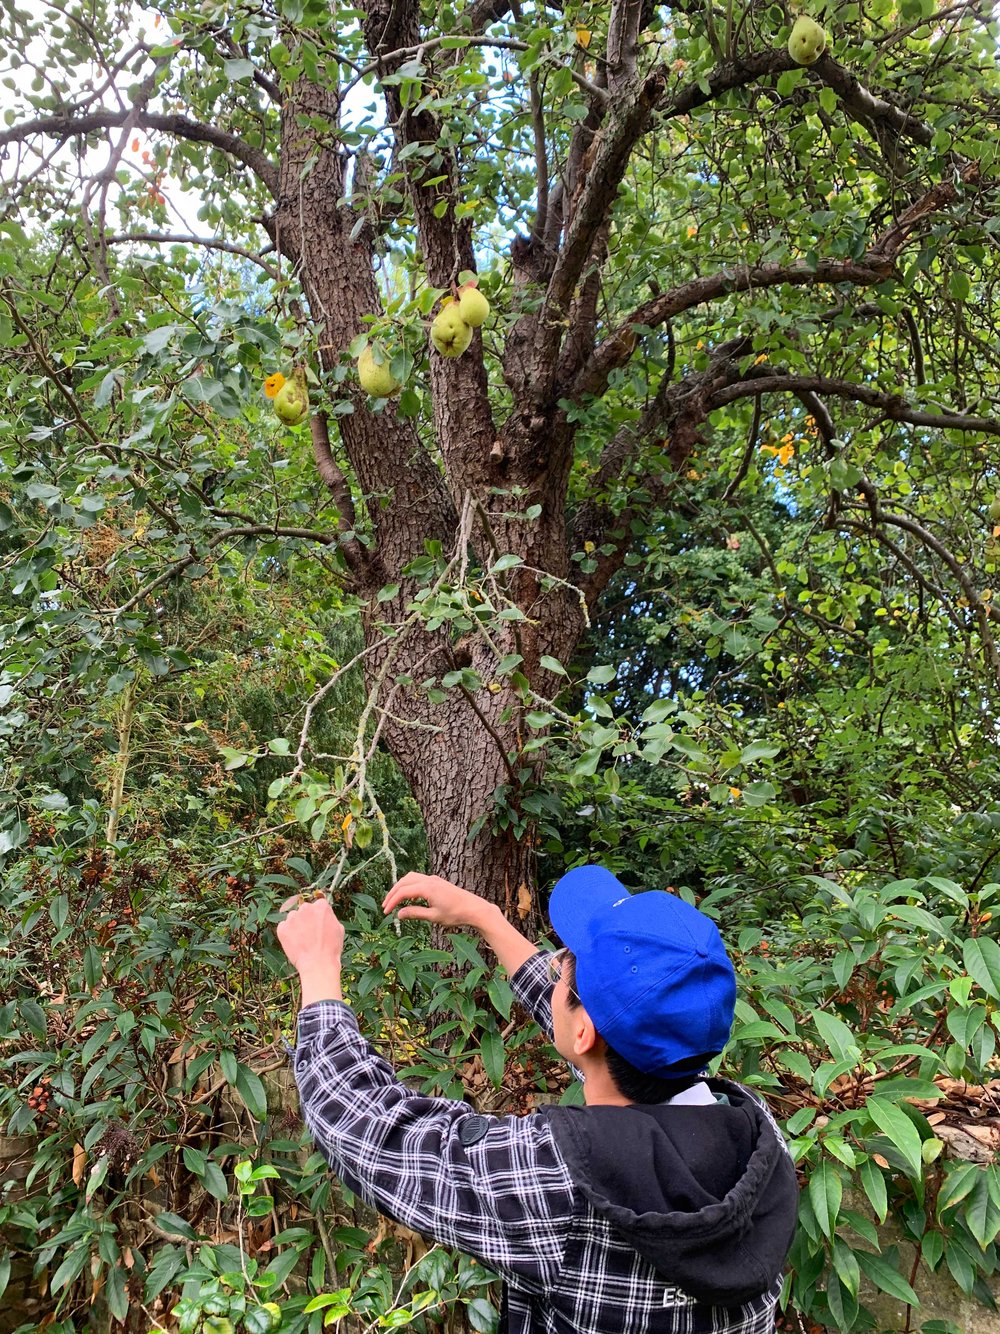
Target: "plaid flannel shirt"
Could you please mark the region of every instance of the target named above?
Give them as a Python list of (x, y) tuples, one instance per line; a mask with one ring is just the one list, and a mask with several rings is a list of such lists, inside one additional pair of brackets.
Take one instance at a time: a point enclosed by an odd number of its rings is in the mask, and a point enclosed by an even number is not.
[[(739, 1307), (723, 1308), (698, 1302), (668, 1283), (611, 1228), (577, 1189), (544, 1116), (482, 1117), (463, 1102), (425, 1096), (407, 1088), (360, 1034), (353, 1011), (343, 1002), (323, 1001), (300, 1012), (294, 1067), (306, 1123), (333, 1170), (370, 1204), (409, 1228), (471, 1255), (505, 1279), (504, 1310), (508, 1334), (771, 1334), (780, 1281), (770, 1293)], [(515, 995), (547, 1034), (552, 1034), (551, 990), (544, 951), (528, 960), (511, 979)]]

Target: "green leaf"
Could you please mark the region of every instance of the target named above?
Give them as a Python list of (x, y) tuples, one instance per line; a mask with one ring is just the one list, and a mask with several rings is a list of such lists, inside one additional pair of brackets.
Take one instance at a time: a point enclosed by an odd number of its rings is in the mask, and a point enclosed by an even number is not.
[(910, 1169), (910, 1174), (917, 1180), (921, 1179), (923, 1167), (920, 1136), (914, 1124), (900, 1108), (879, 1098), (869, 1098), (866, 1104), (866, 1111), (873, 1121), (901, 1153)]
[(498, 1321), (498, 1313), (489, 1301), (482, 1297), (475, 1297), (465, 1305), (465, 1312), (470, 1325), (477, 1334), (493, 1334), (497, 1327)]
[(794, 70), (785, 71), (778, 77), (776, 88), (779, 97), (786, 98), (792, 93), (804, 76), (802, 69), (796, 69)]
[(191, 1225), (178, 1215), (164, 1210), (154, 1215), (152, 1221), (157, 1230), (167, 1236), (176, 1236), (188, 1241), (196, 1241), (200, 1238)]
[(610, 665), (604, 665), (592, 667), (586, 676), (586, 680), (591, 683), (599, 685), (605, 685), (615, 680), (617, 673), (617, 668)]
[(822, 1010), (816, 1010), (814, 1020), (820, 1035), (830, 1051), (838, 1061), (849, 1060), (855, 1061), (860, 1058), (860, 1050), (852, 1030), (839, 1018)]
[(490, 567), (490, 574), (497, 574), (502, 573), (517, 567), (523, 563), (523, 557), (512, 553), (508, 553), (499, 557), (497, 561)]
[(739, 759), (740, 763), (746, 765), (761, 759), (772, 758), (781, 752), (781, 744), (757, 741), (751, 743), (741, 751)]
[(963, 951), (963, 958), (966, 971), (985, 992), (994, 1000), (1000, 1000), (1000, 945), (990, 937), (974, 937), (966, 940)]
[(36, 1002), (31, 1000), (24, 1000), (19, 1003), (20, 1017), (35, 1036), (43, 1040), (47, 1037), (47, 1021), (45, 1013), (41, 1006)]
[(860, 1176), (863, 1188), (880, 1222), (885, 1222), (888, 1210), (887, 1189), (884, 1177), (881, 1168), (869, 1157), (862, 1164), (860, 1168)]
[(484, 1068), (494, 1086), (499, 1088), (502, 1083), (505, 1065), (505, 1051), (503, 1039), (499, 1033), (494, 1030), (487, 1030), (483, 1035), (480, 1047), (480, 1052)]
[(567, 671), (559, 661), (550, 655), (542, 655), (539, 661), (542, 668), (553, 673), (564, 676), (568, 675)]
[(830, 1237), (834, 1235), (843, 1195), (843, 1184), (839, 1173), (832, 1163), (824, 1159), (811, 1174), (808, 1187), (810, 1201), (819, 1226), (825, 1236)]
[(202, 1182), (208, 1193), (218, 1200), (224, 1202), (229, 1197), (229, 1187), (224, 1174), (218, 1164), (210, 1160), (205, 1165)]
[(80, 1274), (90, 1257), (89, 1247), (84, 1245), (78, 1245), (64, 1258), (54, 1273), (50, 1285), (50, 1290), (54, 1294), (72, 1282)]
[(677, 712), (677, 705), (674, 701), (667, 699), (661, 699), (648, 706), (642, 714), (641, 721), (648, 724), (658, 724)]
[(893, 1248), (884, 1255), (878, 1255), (861, 1249), (855, 1252), (861, 1268), (868, 1277), (878, 1288), (906, 1304), (919, 1307), (919, 1299), (911, 1286), (893, 1265), (897, 1255)]
[(972, 288), (971, 282), (968, 276), (963, 272), (956, 270), (951, 273), (949, 284), (949, 291), (951, 296), (957, 300), (964, 302), (970, 297)]
[(230, 82), (241, 81), (252, 78), (255, 71), (254, 63), (248, 59), (227, 59), (222, 62), (226, 78)]
[(267, 1102), (265, 1089), (259, 1077), (245, 1065), (239, 1063), (237, 1067), (236, 1088), (241, 1098), (255, 1120), (262, 1122), (266, 1119), (267, 1111)]

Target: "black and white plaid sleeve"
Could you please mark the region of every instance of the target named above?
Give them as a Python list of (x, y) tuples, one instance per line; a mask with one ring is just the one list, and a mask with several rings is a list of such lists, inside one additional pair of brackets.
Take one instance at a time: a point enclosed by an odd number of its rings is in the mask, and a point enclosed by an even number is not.
[(528, 1011), (547, 1037), (552, 1038), (553, 1032), (551, 1001), (553, 983), (548, 968), (549, 952), (540, 950), (529, 958), (510, 978), (510, 985), (519, 1004)]
[(400, 1083), (392, 1069), (361, 1036), (352, 1010), (342, 1002), (322, 1001), (300, 1011), (294, 1069), (306, 1123), (332, 1168), (366, 1201), (404, 1225), (472, 1255), (522, 1289), (539, 1292), (551, 1286), (559, 1274), (573, 1213), (573, 1186), (544, 1118), (482, 1117), (465, 1103), (420, 1095)]

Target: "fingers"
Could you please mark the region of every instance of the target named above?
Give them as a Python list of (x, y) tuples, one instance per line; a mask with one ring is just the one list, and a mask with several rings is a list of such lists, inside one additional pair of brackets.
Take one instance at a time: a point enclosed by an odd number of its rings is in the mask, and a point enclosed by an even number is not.
[(429, 899), (427, 891), (427, 881), (431, 878), (415, 873), (409, 873), (396, 883), (383, 900), (383, 913), (388, 913), (402, 901), (416, 898)]
[(418, 898), (426, 900), (427, 895), (419, 890), (402, 890), (398, 885), (387, 894), (383, 902), (383, 912), (389, 912), (400, 903)]
[(399, 920), (421, 920), (432, 921), (436, 920), (436, 915), (433, 909), (428, 907), (414, 906), (408, 906), (399, 909), (397, 916)]

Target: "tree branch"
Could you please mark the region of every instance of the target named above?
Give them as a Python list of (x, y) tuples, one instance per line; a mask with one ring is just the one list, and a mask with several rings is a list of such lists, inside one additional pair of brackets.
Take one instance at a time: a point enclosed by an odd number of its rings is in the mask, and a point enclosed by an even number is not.
[[(264, 153), (232, 134), (217, 127), (190, 120), (183, 116), (144, 112), (133, 118), (133, 123), (140, 128), (208, 144), (242, 163), (253, 171), (273, 196), (278, 197), (278, 170)], [(133, 108), (119, 111), (102, 110), (81, 115), (64, 114), (38, 118), (0, 131), (0, 148), (38, 134), (63, 140), (89, 135), (95, 131), (123, 126), (133, 115)]]
[(972, 163), (964, 170), (958, 182), (941, 182), (929, 191), (888, 228), (857, 261), (820, 259), (814, 266), (801, 261), (788, 265), (775, 263), (743, 266), (696, 278), (660, 294), (635, 309), (600, 344), (569, 390), (571, 398), (602, 392), (611, 372), (627, 362), (635, 342), (624, 336), (636, 324), (653, 328), (685, 311), (733, 293), (785, 285), (798, 286), (849, 283), (855, 286), (876, 285), (890, 276), (899, 252), (921, 222), (959, 198), (960, 186), (978, 179), (978, 164)]
[(529, 84), (537, 184), (535, 220), (531, 232), (531, 240), (534, 245), (541, 242), (546, 230), (549, 204), (549, 180), (545, 121), (536, 71), (532, 71), (529, 80)]
[(195, 245), (234, 254), (247, 259), (260, 267), (273, 281), (278, 282), (282, 279), (277, 267), (270, 264), (259, 255), (238, 245), (218, 240), (214, 238), (189, 235), (149, 232), (112, 235), (104, 238), (107, 244), (138, 243)]
[[(441, 148), (442, 125), (438, 114), (404, 105), (396, 83), (383, 85), (397, 152), (414, 145), (437, 145), (441, 160), (434, 173), (445, 177), (435, 189), (425, 186), (425, 160), (419, 156), (405, 156), (402, 166), (414, 215), (427, 278), (434, 287), (447, 290), (455, 284), (461, 271), (477, 270), (470, 218), (456, 217), (456, 208), (461, 196), (461, 176), (456, 151)], [(444, 358), (433, 350), (430, 355), (430, 378), (437, 443), (446, 461), (446, 477), (455, 506), (464, 492), (488, 484), (490, 448), (496, 437), (479, 334), (475, 336), (473, 349), (459, 358)], [(369, 49), (378, 52), (381, 38), (405, 51), (417, 46), (417, 60), (427, 48), (419, 42), (419, 5), (391, 3), (388, 14), (384, 3), (372, 7), (363, 24)], [(378, 57), (378, 67), (383, 77), (394, 72), (404, 59), (396, 50)]]
[(353, 534), (356, 526), (356, 511), (348, 482), (333, 456), (329, 436), (328, 418), (325, 411), (320, 410), (311, 413), (310, 424), (314, 460), (320, 477), (333, 496), (343, 527), (341, 546), (346, 560), (354, 573), (360, 573), (366, 563), (366, 552)]
[(571, 205), (569, 225), (538, 316), (530, 379), (536, 407), (543, 407), (551, 399), (556, 377), (557, 357), (574, 291), (615, 198), (635, 145), (648, 128), (665, 75), (659, 69), (653, 76), (636, 83), (614, 104), (588, 155), (593, 154), (589, 169), (577, 189), (578, 199)]
[(1000, 420), (955, 413), (949, 411), (929, 412), (912, 407), (903, 397), (846, 380), (820, 376), (794, 376), (768, 373), (758, 378), (752, 376), (719, 389), (711, 395), (711, 408), (717, 408), (740, 398), (778, 392), (797, 394), (808, 391), (856, 401), (879, 410), (889, 419), (913, 425), (986, 434), (1000, 437)]
[(327, 534), (304, 528), (262, 524), (254, 524), (228, 529), (216, 535), (208, 544), (207, 550), (196, 550), (176, 561), (165, 571), (147, 584), (112, 613), (117, 616), (125, 614), (161, 587), (169, 583), (190, 566), (203, 560), (206, 554), (225, 542), (241, 537), (286, 537), (314, 541), (325, 546), (338, 546), (338, 539), (335, 535)]

